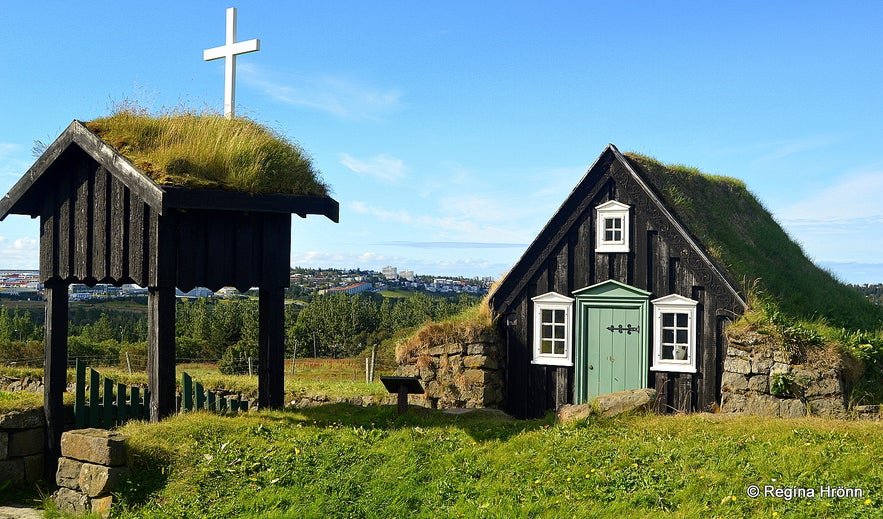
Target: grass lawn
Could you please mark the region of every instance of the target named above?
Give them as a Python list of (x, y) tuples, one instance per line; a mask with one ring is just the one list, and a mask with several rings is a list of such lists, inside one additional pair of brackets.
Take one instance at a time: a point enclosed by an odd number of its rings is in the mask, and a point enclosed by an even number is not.
[[(576, 426), (557, 426), (549, 420), (517, 421), (484, 412), (456, 416), (414, 407), (405, 417), (397, 417), (393, 407), (357, 407), (338, 404), (310, 409), (223, 417), (197, 413), (180, 416), (158, 424), (131, 423), (122, 430), (129, 435), (136, 465), (131, 486), (122, 494), (120, 517), (565, 517), (883, 517), (883, 439), (879, 424), (815, 419), (786, 420), (708, 415), (674, 416), (638, 416), (616, 419), (598, 419)], [(830, 498), (820, 495), (826, 486), (861, 489), (861, 497)], [(747, 497), (749, 485), (768, 486), (783, 497)], [(794, 497), (797, 488), (812, 489), (816, 497)]]

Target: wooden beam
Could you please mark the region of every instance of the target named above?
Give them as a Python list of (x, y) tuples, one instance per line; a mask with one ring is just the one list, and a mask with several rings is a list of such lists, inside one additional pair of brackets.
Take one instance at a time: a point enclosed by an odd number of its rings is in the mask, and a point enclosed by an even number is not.
[(148, 287), (148, 385), (151, 393), (150, 406), (150, 422), (156, 422), (176, 412), (175, 371), (175, 287)]
[(45, 365), (44, 370), (44, 410), (47, 427), (46, 442), (46, 474), (54, 474), (61, 453), (60, 442), (65, 423), (63, 397), (67, 387), (68, 321), (68, 283), (56, 279), (46, 282), (45, 287), (46, 308), (44, 340)]
[(259, 351), (258, 374), (259, 379), (258, 396), (258, 404), (260, 408), (281, 409), (284, 403), (284, 287), (260, 287), (259, 292)]

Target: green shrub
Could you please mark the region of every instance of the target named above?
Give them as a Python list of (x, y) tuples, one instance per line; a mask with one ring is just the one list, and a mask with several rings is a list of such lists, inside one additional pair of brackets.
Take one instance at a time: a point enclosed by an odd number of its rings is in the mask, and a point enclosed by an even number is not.
[(228, 348), (224, 353), (219, 363), (218, 368), (221, 373), (227, 375), (248, 374), (249, 369), (249, 357), (256, 364), (258, 355), (257, 345), (250, 341), (241, 340)]

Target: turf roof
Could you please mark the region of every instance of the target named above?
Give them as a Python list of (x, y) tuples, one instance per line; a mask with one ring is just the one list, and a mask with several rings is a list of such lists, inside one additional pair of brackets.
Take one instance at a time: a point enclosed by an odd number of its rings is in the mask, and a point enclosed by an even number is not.
[(304, 149), (272, 130), (249, 119), (239, 117), (228, 119), (215, 114), (200, 114), (191, 112), (150, 115), (141, 110), (123, 109), (111, 115), (85, 123), (89, 129), (114, 148), (158, 184), (204, 189), (220, 189), (258, 194), (282, 194), (328, 196), (328, 190)]
[(718, 263), (726, 269), (737, 283), (744, 285), (757, 280), (762, 294), (774, 301), (782, 312), (797, 318), (821, 318), (836, 326), (865, 329), (879, 329), (883, 320), (883, 311), (855, 290), (839, 282), (828, 272), (816, 266), (748, 190), (743, 182), (732, 178), (705, 174), (694, 168), (664, 164), (652, 158), (634, 153), (625, 153), (626, 159), (653, 187), (678, 218)]

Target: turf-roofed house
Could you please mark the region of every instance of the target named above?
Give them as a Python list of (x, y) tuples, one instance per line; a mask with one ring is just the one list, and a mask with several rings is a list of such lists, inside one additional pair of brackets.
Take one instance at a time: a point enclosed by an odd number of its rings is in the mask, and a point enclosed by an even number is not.
[(284, 292), (290, 282), (291, 215), (321, 215), (338, 222), (338, 204), (328, 193), (305, 153), (296, 145), (251, 120), (190, 113), (151, 116), (136, 110), (121, 110), (114, 115), (85, 123), (74, 120), (0, 201), (0, 220), (13, 213), (40, 219), (40, 280), (45, 284), (47, 304), (45, 409), (49, 426), (48, 451), (56, 453), (64, 421), (61, 396), (66, 389), (68, 289), (69, 284), (134, 283), (148, 288), (148, 370), (151, 420), (157, 420), (175, 412), (175, 287), (187, 291), (200, 285), (215, 290), (231, 285), (241, 290), (259, 287), (259, 406), (279, 407), (283, 406)]
[(834, 298), (830, 295), (850, 290), (812, 263), (738, 179), (703, 174), (693, 168), (667, 166), (645, 156), (620, 152), (609, 144), (526, 251), (490, 294), (489, 304), (495, 315), (501, 358), (505, 358), (505, 409), (517, 416), (537, 416), (568, 403), (588, 403), (596, 396), (629, 389), (656, 388), (659, 412), (704, 411), (720, 404), (722, 375), (728, 346), (724, 330), (747, 309), (746, 284), (753, 284), (790, 315), (822, 317), (843, 326), (860, 326), (871, 310), (858, 294)]

